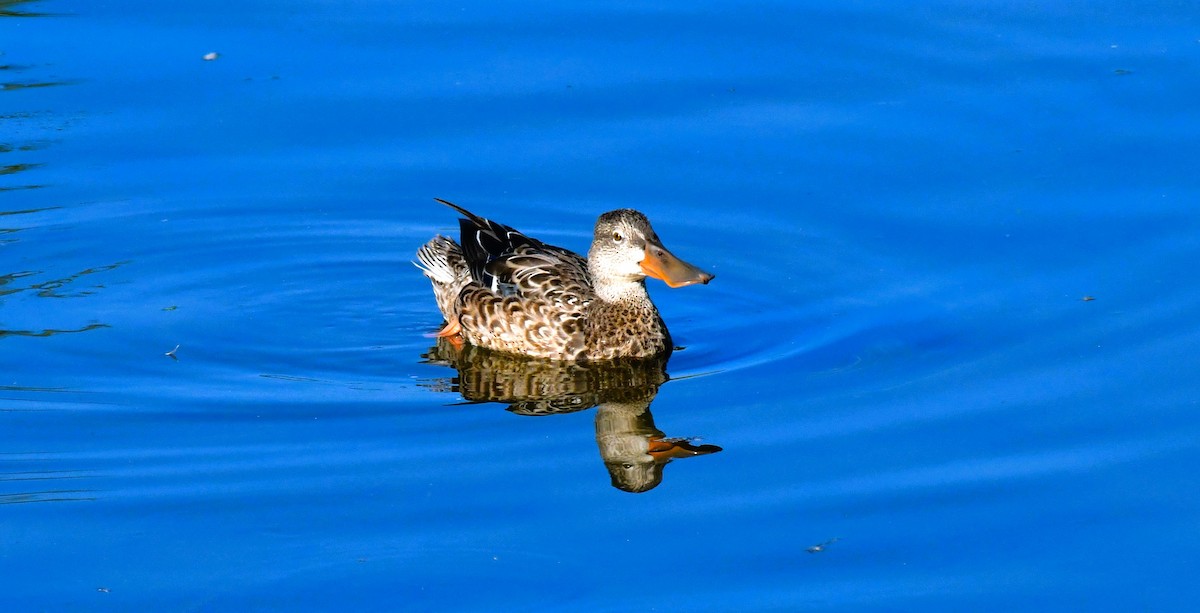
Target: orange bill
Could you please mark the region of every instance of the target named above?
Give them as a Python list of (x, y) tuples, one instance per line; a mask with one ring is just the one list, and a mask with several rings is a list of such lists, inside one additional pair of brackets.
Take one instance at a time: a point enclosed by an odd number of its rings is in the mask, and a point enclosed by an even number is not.
[(712, 280), (714, 276), (678, 258), (662, 246), (654, 243), (649, 243), (646, 248), (645, 256), (640, 265), (643, 271), (647, 275), (663, 281), (672, 288), (676, 288), (698, 283), (705, 284)]

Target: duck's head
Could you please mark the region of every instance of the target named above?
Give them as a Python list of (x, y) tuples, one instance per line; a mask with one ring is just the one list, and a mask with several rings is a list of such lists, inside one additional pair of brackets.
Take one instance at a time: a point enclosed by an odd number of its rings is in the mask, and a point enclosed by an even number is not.
[(648, 276), (662, 280), (674, 288), (698, 283), (707, 284), (714, 276), (678, 258), (665, 248), (644, 214), (633, 209), (621, 209), (602, 214), (596, 223), (593, 241), (589, 253), (589, 270), (598, 283), (638, 282)]

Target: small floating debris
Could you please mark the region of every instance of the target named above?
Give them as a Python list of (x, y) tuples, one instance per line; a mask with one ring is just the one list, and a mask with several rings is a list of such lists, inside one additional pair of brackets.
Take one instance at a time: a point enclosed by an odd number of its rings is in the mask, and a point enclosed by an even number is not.
[(166, 356), (176, 360), (178, 359), (176, 353), (181, 346), (177, 344), (173, 349), (165, 353)]
[(111, 592), (110, 588), (106, 587), (99, 587), (98, 586), (97, 591), (101, 593), (109, 593)]
[(838, 541), (840, 539), (836, 537), (829, 540), (819, 544), (809, 547), (805, 551), (808, 553), (813, 554), (822, 552), (830, 545)]
[(219, 54), (216, 52), (209, 52), (202, 57), (206, 61), (213, 61), (219, 58)]
[(1090, 295), (1086, 295), (1081, 298), (1081, 300), (1085, 302), (1094, 301), (1095, 299), (1096, 298)]
[(179, 308), (175, 305), (169, 305), (171, 306), (164, 307), (163, 306), (162, 311), (173, 311)]
[(1114, 70), (1114, 74), (1118, 76), (1123, 76), (1133, 74), (1133, 70), (1121, 69)]

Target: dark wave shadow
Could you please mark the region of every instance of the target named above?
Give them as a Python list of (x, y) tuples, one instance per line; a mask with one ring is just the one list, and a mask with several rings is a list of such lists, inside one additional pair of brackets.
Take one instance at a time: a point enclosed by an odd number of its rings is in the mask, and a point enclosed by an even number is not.
[(21, 9), (41, 0), (0, 0), (0, 17), (36, 17), (48, 15), (46, 13), (23, 10)]
[(470, 403), (505, 403), (509, 411), (519, 415), (541, 416), (576, 412), (596, 407), (595, 435), (601, 458), (609, 473), (614, 487), (624, 491), (638, 493), (652, 489), (662, 482), (664, 468), (671, 460), (720, 452), (721, 448), (715, 445), (697, 445), (685, 438), (670, 438), (655, 426), (650, 408), (660, 386), (670, 380), (666, 370), (667, 357), (644, 360), (623, 360), (594, 364), (543, 360), (504, 354), (469, 345), (460, 348), (445, 339), (439, 340), (423, 357), (427, 363), (448, 366), (458, 371), (458, 377), (426, 380), (418, 384), (430, 389), (458, 393)]
[[(114, 270), (129, 262), (117, 262), (112, 264), (89, 268), (64, 277), (33, 283), (25, 283), (26, 280), (36, 279), (43, 271), (20, 271), (0, 275), (0, 306), (9, 299), (22, 295), (28, 295), (35, 298), (81, 298), (93, 295), (103, 288), (103, 284), (96, 283), (79, 288), (80, 283), (92, 275)], [(66, 328), (9, 329), (0, 327), (0, 340), (9, 337), (48, 337), (63, 334), (86, 332), (111, 327), (103, 322), (94, 322), (83, 326)], [(10, 214), (1, 211), (0, 216)], [(20, 231), (16, 227), (13, 232)], [(1, 237), (4, 229), (0, 229)], [(0, 245), (5, 244), (0, 239)]]
[(64, 334), (70, 334), (90, 331), (98, 329), (109, 328), (108, 324), (90, 324), (79, 328), (65, 329), (51, 329), (51, 328), (36, 330), (0, 329), (0, 339), (7, 337), (47, 337)]
[[(106, 273), (125, 265), (127, 260), (87, 268), (62, 276), (47, 277), (48, 270), (0, 270), (0, 306), (8, 310), (18, 301), (48, 298), (65, 299), (90, 297), (106, 287), (102, 280)], [(41, 151), (51, 139), (25, 139), (13, 142), (0, 142), (0, 192), (39, 189), (46, 186), (24, 179), (44, 166), (44, 162), (26, 159), (31, 153)], [(12, 255), (17, 255), (29, 230), (45, 225), (40, 218), (63, 207), (59, 205), (38, 207), (7, 208), (0, 211), (0, 246)], [(109, 328), (108, 324), (94, 321), (86, 325), (45, 327), (40, 326), (0, 327), (0, 340), (13, 337), (42, 338)], [(67, 84), (71, 82), (37, 80), (11, 81), (11, 75), (21, 74), (34, 67), (30, 65), (0, 63), (0, 92), (18, 89), (39, 88)], [(52, 128), (39, 125), (43, 112), (17, 112), (0, 115), (0, 123), (29, 124), (30, 131), (53, 132)], [(0, 17), (36, 17), (44, 14), (26, 10), (37, 0), (0, 0)], [(53, 309), (39, 309), (34, 305), (27, 310), (33, 313), (52, 313)], [(30, 261), (47, 261), (43, 258), (30, 258)]]
[(0, 451), (0, 505), (28, 504), (32, 503), (94, 501), (98, 490), (86, 487), (92, 475), (80, 470), (58, 468), (59, 454), (52, 452), (18, 452)]

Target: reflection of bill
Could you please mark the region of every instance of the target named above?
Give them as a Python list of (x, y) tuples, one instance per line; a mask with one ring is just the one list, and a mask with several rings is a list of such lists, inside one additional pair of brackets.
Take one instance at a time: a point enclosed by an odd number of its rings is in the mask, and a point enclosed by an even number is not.
[(716, 445), (696, 445), (686, 439), (668, 437), (655, 427), (649, 407), (661, 385), (667, 381), (666, 356), (642, 360), (616, 360), (595, 364), (537, 359), (500, 353), (469, 345), (459, 347), (440, 337), (436, 345), (424, 356), (428, 362), (453, 367), (459, 372), (456, 380), (424, 381), (426, 387), (457, 392), (470, 402), (494, 402), (508, 404), (508, 411), (523, 415), (546, 415), (573, 412), (597, 407), (595, 424), (597, 445), (614, 487), (629, 492), (643, 492), (655, 488), (663, 480), (663, 467), (673, 459), (714, 453), (722, 450)]
[(643, 492), (654, 488), (663, 480), (663, 467), (673, 459), (707, 454), (721, 451), (720, 447), (713, 445), (694, 445), (686, 439), (668, 438), (654, 425), (648, 402), (608, 402), (599, 405), (595, 419), (596, 437), (602, 459), (610, 474), (614, 487), (629, 492)]

